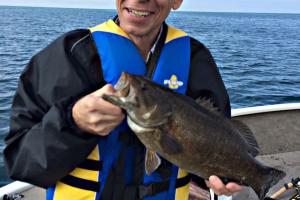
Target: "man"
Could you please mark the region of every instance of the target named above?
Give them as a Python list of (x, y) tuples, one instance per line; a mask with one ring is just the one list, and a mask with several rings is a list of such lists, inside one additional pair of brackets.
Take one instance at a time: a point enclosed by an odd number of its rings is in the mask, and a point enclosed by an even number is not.
[[(199, 42), (189, 37), (182, 31), (167, 26), (164, 22), (171, 10), (179, 8), (183, 0), (116, 0), (118, 15), (114, 20), (110, 20), (89, 30), (77, 30), (68, 33), (59, 38), (35, 56), (31, 60), (21, 76), (18, 88), (14, 99), (11, 118), (10, 132), (6, 139), (7, 146), (4, 152), (6, 164), (11, 178), (29, 182), (48, 189), (47, 194), (48, 199), (188, 199), (188, 182), (192, 179), (202, 185), (198, 178), (187, 173), (166, 161), (162, 165), (156, 172), (149, 176), (144, 173), (143, 165), (145, 149), (128, 128), (124, 120), (124, 114), (120, 108), (105, 101), (100, 97), (104, 94), (114, 93), (113, 85), (123, 71), (147, 76), (155, 81), (155, 77), (161, 77), (168, 73), (185, 81), (177, 91), (188, 95), (193, 98), (204, 97), (211, 98), (225, 115), (230, 116), (230, 107), (227, 93), (215, 64), (208, 50)], [(215, 193), (229, 195), (241, 189), (239, 185), (232, 183), (224, 185), (218, 177), (212, 175), (206, 182), (207, 186), (213, 189)], [(181, 71), (175, 75), (171, 73), (176, 67)]]

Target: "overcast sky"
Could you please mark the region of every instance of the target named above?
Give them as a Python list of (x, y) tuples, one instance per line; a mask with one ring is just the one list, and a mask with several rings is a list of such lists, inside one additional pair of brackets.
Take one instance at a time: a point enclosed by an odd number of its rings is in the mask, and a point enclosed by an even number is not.
[[(300, 0), (184, 0), (183, 4), (180, 10), (206, 11), (229, 12), (263, 12), (296, 13), (300, 13)], [(115, 0), (0, 0), (0, 5), (23, 6), (30, 6), (65, 7), (88, 8), (115, 8)]]

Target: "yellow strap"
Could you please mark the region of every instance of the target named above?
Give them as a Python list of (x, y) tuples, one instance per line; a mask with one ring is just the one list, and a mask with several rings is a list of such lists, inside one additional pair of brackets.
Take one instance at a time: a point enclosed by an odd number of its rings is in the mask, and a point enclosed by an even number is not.
[(73, 187), (65, 184), (61, 182), (58, 182), (56, 185), (53, 200), (70, 200), (74, 199), (81, 200), (94, 200), (96, 197), (96, 192), (91, 191)]
[[(96, 197), (96, 192), (91, 191), (78, 188), (71, 186), (68, 185), (61, 182), (57, 182), (55, 189), (53, 200), (64, 200), (68, 199), (89, 200), (94, 200)], [(83, 179), (97, 182), (98, 180), (99, 172), (80, 168), (76, 168), (69, 174), (75, 177)], [(87, 159), (96, 160), (100, 160), (99, 150), (98, 149), (98, 144), (89, 155)]]
[(187, 36), (187, 32), (186, 34), (185, 32), (175, 28), (171, 26), (168, 26), (168, 32), (167, 37), (165, 43), (167, 43), (173, 40), (183, 37)]
[(89, 155), (87, 159), (94, 160), (98, 160), (99, 162), (100, 158), (98, 144)]
[(98, 178), (99, 172), (97, 171), (88, 170), (86, 169), (76, 168), (68, 175), (71, 175), (75, 177), (87, 180), (98, 182)]
[(129, 37), (117, 24), (116, 25), (114, 21), (110, 19), (110, 20), (107, 21), (101, 24), (94, 27), (88, 29), (92, 32), (92, 33), (98, 31), (113, 33), (119, 35), (120, 35), (129, 39)]
[[(191, 184), (188, 184), (184, 186), (177, 189), (176, 190), (176, 194), (175, 199), (178, 200), (188, 200), (189, 192), (189, 185)], [(188, 174), (187, 172), (181, 169), (179, 169), (178, 174), (178, 178), (181, 178), (187, 176)]]

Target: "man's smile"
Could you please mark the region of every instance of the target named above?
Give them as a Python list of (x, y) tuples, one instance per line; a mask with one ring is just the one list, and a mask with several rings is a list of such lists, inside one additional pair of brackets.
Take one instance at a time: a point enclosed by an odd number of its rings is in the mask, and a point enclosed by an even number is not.
[(154, 14), (154, 12), (142, 10), (139, 10), (130, 8), (126, 8), (126, 9), (131, 16), (138, 17), (147, 17), (151, 15), (152, 14)]

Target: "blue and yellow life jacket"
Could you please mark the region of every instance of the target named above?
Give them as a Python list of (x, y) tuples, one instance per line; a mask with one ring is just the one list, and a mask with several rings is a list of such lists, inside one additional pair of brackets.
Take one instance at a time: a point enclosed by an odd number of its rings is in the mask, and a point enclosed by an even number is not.
[[(125, 121), (107, 136), (100, 139), (98, 144), (85, 161), (68, 175), (52, 187), (47, 190), (47, 200), (76, 199), (96, 200), (100, 199), (109, 200), (122, 199), (169, 200), (178, 199), (183, 200), (188, 199), (189, 187), (189, 181), (188, 174), (184, 171), (173, 165), (165, 161), (162, 168), (168, 169), (169, 174), (165, 176), (162, 172), (158, 170), (149, 176), (144, 172), (144, 160), (145, 149), (128, 127)], [(106, 82), (114, 85), (117, 81), (123, 71), (134, 74), (149, 76), (149, 71), (140, 53), (128, 36), (112, 19), (104, 23), (90, 29), (100, 57), (103, 75)], [(154, 81), (162, 85), (170, 88), (179, 93), (185, 94), (187, 87), (190, 64), (190, 39), (185, 32), (176, 29), (168, 26), (165, 39), (150, 78)]]

